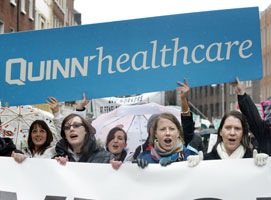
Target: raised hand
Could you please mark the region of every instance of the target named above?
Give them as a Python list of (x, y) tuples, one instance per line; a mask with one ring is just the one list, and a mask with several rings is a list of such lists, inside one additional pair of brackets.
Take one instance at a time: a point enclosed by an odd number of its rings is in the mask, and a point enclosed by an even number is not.
[(83, 99), (81, 100), (76, 101), (76, 109), (79, 110), (84, 110), (86, 105), (90, 103), (91, 100), (87, 100), (86, 97), (85, 93), (83, 93)]
[(180, 81), (176, 82), (180, 85), (180, 87), (176, 88), (176, 90), (181, 92), (181, 96), (180, 94), (181, 99), (182, 99), (186, 98), (188, 93), (189, 93), (190, 89), (189, 84), (188, 86), (188, 82), (186, 78), (184, 78), (185, 83), (179, 82)]
[(51, 109), (53, 113), (55, 113), (59, 112), (59, 103), (56, 98), (52, 97), (48, 97), (48, 100), (50, 100), (45, 102), (48, 103), (50, 107), (50, 109)]
[(245, 93), (245, 88), (243, 83), (241, 82), (240, 81), (238, 77), (236, 77), (236, 82), (233, 82), (229, 84), (232, 85), (235, 90), (235, 92), (239, 95), (244, 95)]

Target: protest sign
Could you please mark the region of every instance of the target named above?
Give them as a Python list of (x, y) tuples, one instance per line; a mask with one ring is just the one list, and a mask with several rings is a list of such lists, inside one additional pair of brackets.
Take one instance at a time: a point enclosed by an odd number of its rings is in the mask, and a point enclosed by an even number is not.
[(164, 92), (155, 92), (151, 93), (145, 93), (128, 97), (121, 97), (123, 98), (116, 97), (112, 97), (97, 99), (95, 99), (91, 101), (93, 109), (93, 113), (95, 117), (97, 117), (101, 115), (109, 112), (112, 111), (122, 105), (131, 105), (147, 103), (156, 103), (162, 105), (164, 105)]
[(183, 81), (185, 76), (192, 87), (235, 81), (236, 75), (242, 80), (253, 80), (262, 78), (262, 64), (259, 13), (258, 7), (244, 8), (193, 13), (146, 18), (88, 25), (6, 34), (0, 35), (0, 99), (4, 105), (19, 105), (44, 103), (48, 96), (55, 96), (60, 102), (81, 99), (82, 93), (86, 93), (88, 99), (136, 94), (159, 91), (171, 90), (177, 87), (177, 81)]
[(27, 200), (31, 199), (40, 200), (64, 199), (71, 200), (75, 199), (96, 200), (131, 200), (135, 199), (176, 200), (182, 199), (189, 200), (209, 199), (232, 200), (256, 200), (265, 197), (265, 200), (271, 199), (271, 192), (270, 188), (271, 180), (271, 176), (270, 157), (266, 166), (262, 167), (255, 166), (253, 159), (240, 159), (208, 161), (201, 161), (198, 166), (191, 168), (187, 167), (187, 162), (174, 163), (166, 167), (162, 167), (158, 164), (150, 164), (147, 168), (143, 169), (139, 168), (136, 164), (124, 163), (118, 171), (113, 170), (110, 164), (74, 163), (69, 163), (65, 166), (61, 166), (56, 160), (44, 159), (27, 159), (21, 164), (16, 163), (12, 158), (8, 158), (0, 157), (0, 169), (1, 173), (0, 190), (0, 194), (1, 200)]

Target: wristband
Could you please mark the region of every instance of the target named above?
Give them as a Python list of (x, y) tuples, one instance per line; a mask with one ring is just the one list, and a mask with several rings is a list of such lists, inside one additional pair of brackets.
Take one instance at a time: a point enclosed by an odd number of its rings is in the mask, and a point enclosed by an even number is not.
[(191, 111), (190, 110), (189, 108), (188, 110), (184, 112), (182, 111), (181, 110), (181, 114), (187, 114)]

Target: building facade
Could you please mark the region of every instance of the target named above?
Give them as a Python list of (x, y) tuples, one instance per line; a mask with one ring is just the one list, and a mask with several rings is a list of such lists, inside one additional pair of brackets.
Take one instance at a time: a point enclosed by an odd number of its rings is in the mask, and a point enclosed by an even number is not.
[(53, 27), (50, 20), (51, 16), (52, 4), (52, 0), (37, 0), (35, 6), (35, 30), (39, 30), (51, 28)]
[(7, 33), (25, 31), (34, 30), (35, 20), (35, 0), (1, 0), (0, 3), (0, 33)]
[(262, 100), (264, 100), (271, 96), (271, 3), (268, 8), (264, 11), (261, 14), (261, 32), (262, 48), (262, 52), (263, 72), (263, 78), (260, 83), (261, 89), (261, 96)]

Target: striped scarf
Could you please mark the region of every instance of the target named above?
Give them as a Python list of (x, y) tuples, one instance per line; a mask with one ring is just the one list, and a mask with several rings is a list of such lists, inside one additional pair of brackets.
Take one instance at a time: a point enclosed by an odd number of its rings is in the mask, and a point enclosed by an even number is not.
[(156, 142), (155, 140), (154, 144), (154, 148), (151, 149), (151, 155), (153, 160), (160, 163), (164, 162), (168, 160), (177, 161), (182, 161), (184, 160), (183, 151), (183, 145), (181, 141), (182, 140), (178, 140), (175, 147), (170, 151), (167, 151), (163, 150), (157, 140)]

